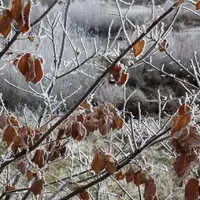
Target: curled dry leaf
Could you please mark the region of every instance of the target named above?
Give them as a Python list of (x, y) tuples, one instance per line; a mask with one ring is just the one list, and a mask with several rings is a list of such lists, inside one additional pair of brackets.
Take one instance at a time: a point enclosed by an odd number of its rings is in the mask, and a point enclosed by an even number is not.
[(13, 17), (17, 23), (18, 25), (18, 29), (19, 27), (20, 31), (23, 25), (23, 17), (22, 12), (23, 8), (23, 4), (22, 0), (12, 0), (12, 6), (11, 10)]
[(196, 8), (196, 10), (200, 10), (200, 1), (198, 1), (195, 6)]
[(121, 170), (119, 171), (115, 174), (116, 181), (117, 180), (123, 180), (124, 179), (126, 175), (122, 172), (122, 170)]
[(87, 191), (84, 191), (79, 194), (80, 196), (80, 200), (89, 200), (89, 195)]
[(11, 24), (13, 20), (13, 17), (11, 11), (8, 9), (6, 9), (4, 10), (2, 15), (0, 15), (0, 33), (6, 38), (10, 32), (11, 30)]
[(106, 170), (110, 175), (114, 173), (117, 169), (117, 161), (113, 158), (114, 157), (108, 154), (106, 154), (105, 157), (105, 168)]
[(136, 43), (133, 47), (133, 52), (135, 57), (139, 56), (143, 51), (144, 50), (145, 42), (144, 40), (140, 40), (140, 41)]
[(35, 180), (30, 188), (30, 191), (35, 195), (40, 195), (42, 192), (44, 184), (45, 183), (43, 178)]
[(195, 152), (193, 152), (189, 154), (182, 154), (178, 156), (173, 164), (175, 170), (179, 178), (180, 177), (185, 177), (189, 174), (190, 168), (195, 166), (197, 165), (199, 161), (198, 157)]
[(177, 118), (174, 118), (174, 124), (171, 130), (171, 133), (172, 137), (175, 136), (176, 138), (175, 133), (176, 133), (180, 131), (188, 125), (191, 120), (192, 116), (193, 115), (189, 112), (187, 113), (186, 113)]
[(5, 129), (3, 133), (3, 136), (2, 141), (7, 143), (7, 147), (9, 147), (13, 141), (15, 137), (17, 134), (16, 130), (13, 126), (9, 125), (5, 128)]
[(18, 68), (21, 73), (25, 76), (27, 82), (31, 81), (33, 84), (37, 83), (41, 80), (43, 76), (43, 72), (41, 63), (40, 58), (37, 58), (37, 57), (30, 54), (31, 53), (26, 53), (19, 59), (18, 64)]
[(199, 181), (197, 179), (193, 178), (189, 179), (185, 187), (185, 199), (188, 200), (197, 200), (199, 195)]
[(29, 17), (30, 13), (31, 4), (31, 0), (28, 0), (28, 1), (25, 7), (24, 8), (24, 13), (23, 11), (24, 19), (24, 23), (22, 29), (21, 29), (24, 34), (25, 32), (29, 31), (30, 27)]
[(36, 149), (35, 153), (34, 154), (34, 158), (33, 156), (32, 162), (33, 162), (38, 165), (39, 168), (45, 167), (44, 166), (46, 162), (46, 153), (44, 149)]
[(99, 174), (105, 167), (105, 158), (104, 153), (101, 149), (97, 149), (95, 153), (95, 155), (92, 162), (91, 167), (92, 165), (92, 170), (97, 174)]

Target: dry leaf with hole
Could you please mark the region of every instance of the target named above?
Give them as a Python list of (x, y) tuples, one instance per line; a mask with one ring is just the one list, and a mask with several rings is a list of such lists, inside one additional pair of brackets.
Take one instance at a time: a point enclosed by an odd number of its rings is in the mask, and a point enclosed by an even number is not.
[(42, 178), (43, 179), (39, 179), (35, 180), (30, 188), (30, 191), (35, 195), (40, 195), (42, 192), (44, 184), (44, 179)]
[(13, 20), (12, 13), (11, 14), (10, 10), (6, 9), (2, 12), (4, 13), (0, 15), (0, 33), (6, 38), (10, 32), (11, 30), (11, 24)]
[(196, 8), (196, 10), (200, 10), (200, 1), (198, 1), (195, 6)]
[(193, 178), (189, 179), (185, 187), (185, 199), (188, 200), (197, 200), (199, 195), (199, 181), (197, 179)]
[(135, 57), (139, 56), (143, 51), (144, 49), (145, 44), (145, 40), (140, 40), (140, 41), (136, 43), (133, 47), (133, 52)]
[(84, 191), (79, 194), (80, 196), (80, 200), (89, 200), (89, 195), (87, 191)]
[(106, 154), (105, 157), (105, 168), (106, 170), (110, 175), (114, 173), (117, 169), (117, 161), (113, 158), (114, 157), (108, 154)]
[(30, 54), (31, 53), (26, 53), (19, 59), (18, 64), (18, 68), (21, 73), (25, 76), (27, 82), (32, 81), (30, 82), (34, 83), (34, 84), (39, 82), (43, 77), (43, 71), (41, 63), (41, 58), (39, 58)]
[(7, 147), (9, 147), (13, 141), (15, 137), (17, 134), (16, 130), (13, 126), (9, 125), (5, 128), (5, 129), (3, 133), (2, 141), (7, 143)]
[(99, 174), (105, 167), (105, 158), (104, 153), (101, 149), (97, 149), (99, 150), (96, 150), (95, 155), (92, 162), (91, 167), (92, 165), (92, 170), (97, 174)]

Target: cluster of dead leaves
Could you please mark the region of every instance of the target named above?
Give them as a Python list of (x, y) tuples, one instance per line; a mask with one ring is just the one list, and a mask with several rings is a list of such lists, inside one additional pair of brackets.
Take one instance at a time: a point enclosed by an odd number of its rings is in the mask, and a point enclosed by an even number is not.
[[(0, 33), (6, 38), (10, 32), (11, 30), (11, 24), (13, 20), (15, 20), (18, 26), (18, 29), (22, 31), (22, 33), (28, 32), (30, 28), (29, 19), (30, 12), (31, 6), (31, 0), (24, 1), (22, 0), (12, 0), (12, 5), (11, 9), (4, 9), (3, 13), (0, 16)], [(26, 5), (25, 3), (26, 1)]]
[(144, 199), (147, 200), (157, 200), (159, 199), (155, 196), (156, 194), (156, 185), (153, 178), (149, 175), (147, 171), (143, 170), (139, 169), (141, 170), (135, 171), (134, 169), (130, 168), (125, 172), (122, 172), (122, 170), (118, 171), (115, 175), (116, 180), (122, 180), (125, 178), (127, 183), (129, 183), (134, 182), (134, 183), (137, 187), (143, 184), (144, 184)]
[(69, 137), (71, 136), (74, 140), (79, 141), (83, 140), (88, 134), (93, 132), (97, 130), (103, 135), (107, 135), (109, 134), (111, 130), (120, 129), (123, 127), (123, 122), (122, 118), (118, 115), (117, 111), (112, 104), (109, 104), (102, 107), (92, 107), (92, 106), (89, 101), (85, 101), (79, 106), (77, 114), (75, 114), (71, 116), (63, 123), (63, 127), (59, 130), (57, 137), (57, 141), (65, 135), (65, 136)]
[(197, 165), (199, 161), (197, 152), (200, 147), (200, 135), (197, 126), (195, 126), (195, 122), (191, 123), (193, 117), (191, 109), (189, 105), (183, 104), (179, 109), (177, 114), (173, 117), (172, 122), (173, 124), (171, 130), (172, 145), (174, 149), (178, 155), (173, 165), (175, 170), (178, 175), (178, 176), (182, 178), (182, 180), (186, 178), (189, 173), (191, 168), (196, 166)]
[(43, 129), (35, 129), (35, 130), (26, 124), (25, 124), (21, 126), (20, 125), (18, 121), (15, 116), (10, 115), (6, 116), (7, 115), (3, 115), (1, 116), (0, 117), (0, 124), (2, 124), (3, 132), (1, 146), (5, 147), (6, 148), (10, 147), (13, 153), (15, 154), (20, 151), (24, 150), (28, 150), (29, 147), (33, 145), (33, 143), (39, 139), (42, 133)]
[(92, 170), (97, 174), (98, 174), (103, 170), (105, 169), (110, 175), (114, 173), (117, 169), (117, 162), (112, 155), (105, 153), (104, 153), (102, 149), (97, 149), (95, 152), (95, 153), (91, 166), (92, 166)]
[(119, 64), (115, 65), (110, 71), (109, 76), (109, 83), (112, 84), (118, 84), (116, 85), (121, 86), (125, 85), (128, 80), (129, 76), (129, 74), (127, 73), (125, 68), (123, 64)]

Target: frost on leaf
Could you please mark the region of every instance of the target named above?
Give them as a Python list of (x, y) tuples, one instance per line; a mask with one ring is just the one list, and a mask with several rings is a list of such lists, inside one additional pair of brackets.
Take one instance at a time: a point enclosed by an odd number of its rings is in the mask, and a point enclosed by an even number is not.
[(193, 167), (197, 165), (199, 161), (198, 156), (197, 157), (196, 153), (192, 152), (191, 154), (182, 154), (178, 156), (173, 164), (174, 168), (176, 172), (179, 177), (185, 177), (189, 174), (191, 167)]
[(24, 33), (28, 31), (30, 29), (29, 20), (30, 10), (31, 4), (31, 0), (28, 0), (27, 4), (24, 7), (24, 1), (22, 0), (13, 0), (12, 2), (12, 6), (11, 10), (13, 18), (14, 18), (18, 25), (19, 30), (20, 30)]
[(0, 15), (0, 33), (6, 38), (10, 32), (11, 30), (11, 24), (13, 20), (12, 14), (11, 14), (10, 10), (6, 9), (2, 12), (4, 13)]
[(105, 158), (104, 153), (101, 149), (97, 149), (95, 153), (95, 155), (92, 162), (92, 170), (97, 174), (99, 174), (105, 167)]
[(159, 46), (159, 51), (162, 52), (164, 52), (167, 47), (168, 49), (169, 44), (167, 40), (165, 38), (161, 43), (160, 48)]
[(87, 132), (85, 127), (84, 126), (81, 122), (74, 122), (72, 125), (71, 132), (72, 138), (75, 140), (80, 141), (85, 137)]
[(199, 195), (199, 181), (197, 179), (193, 178), (189, 179), (185, 187), (185, 199), (188, 200), (197, 200)]
[(35, 180), (30, 188), (30, 191), (35, 195), (40, 195), (42, 192), (44, 183), (44, 179), (42, 178), (43, 179), (39, 179)]
[(31, 82), (35, 84), (39, 82), (43, 77), (43, 71), (41, 63), (41, 58), (39, 58), (30, 54), (31, 53), (25, 53), (20, 59), (18, 63), (18, 67), (19, 71), (23, 74), (27, 82), (31, 81)]
[(15, 153), (16, 153), (20, 145), (21, 141), (21, 140), (20, 136), (16, 135), (14, 138), (14, 139), (11, 146), (11, 150)]
[(22, 29), (21, 29), (24, 34), (25, 32), (29, 31), (30, 27), (29, 17), (31, 5), (31, 0), (28, 0), (28, 1), (25, 7), (24, 8), (24, 14), (23, 12), (24, 16), (24, 23)]
[(117, 169), (117, 161), (113, 158), (114, 157), (108, 154), (106, 154), (105, 157), (105, 168), (106, 170), (110, 175), (114, 173)]
[(140, 40), (140, 41), (136, 43), (133, 47), (133, 52), (135, 57), (139, 56), (143, 51), (144, 50), (145, 42), (144, 40)]

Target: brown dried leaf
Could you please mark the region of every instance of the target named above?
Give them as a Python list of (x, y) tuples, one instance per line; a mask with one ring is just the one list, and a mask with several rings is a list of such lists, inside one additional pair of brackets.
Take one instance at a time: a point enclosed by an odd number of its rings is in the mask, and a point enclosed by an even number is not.
[(39, 193), (39, 196), (42, 192), (44, 183), (44, 179), (42, 178), (43, 179), (39, 179), (35, 180), (30, 188), (30, 190), (34, 195), (38, 195)]
[(105, 157), (105, 168), (106, 170), (110, 175), (114, 173), (117, 169), (117, 161), (113, 158), (114, 157), (108, 154), (106, 154)]
[(29, 31), (30, 27), (29, 17), (30, 13), (31, 4), (31, 0), (28, 0), (28, 1), (25, 7), (24, 8), (24, 13), (23, 11), (24, 19), (24, 23), (22, 29), (21, 29), (24, 34), (25, 32)]
[(176, 121), (173, 127), (172, 126), (171, 132), (172, 138), (174, 135), (174, 134), (180, 131), (188, 125), (191, 120), (192, 114), (190, 113), (186, 113), (182, 115), (177, 119), (176, 120)]
[(135, 57), (139, 56), (143, 51), (145, 45), (145, 41), (144, 40), (140, 40), (140, 41), (136, 43), (133, 47), (133, 52)]
[(129, 76), (129, 74), (124, 71), (124, 73), (123, 71), (120, 77), (119, 83), (117, 83), (121, 86), (125, 85), (127, 83)]
[(179, 109), (178, 112), (179, 115), (183, 115), (187, 112), (191, 111), (191, 107), (189, 105), (183, 104), (182, 104)]
[(0, 15), (0, 33), (6, 38), (10, 32), (11, 30), (11, 24), (13, 20), (12, 14), (9, 9), (6, 9), (4, 10), (2, 15)]
[(11, 10), (13, 18), (14, 18), (18, 25), (18, 29), (19, 27), (20, 31), (23, 25), (23, 17), (22, 12), (23, 8), (23, 4), (22, 0), (12, 0), (12, 6)]
[(114, 118), (113, 129), (115, 129), (115, 128), (119, 130), (120, 129), (122, 129), (123, 125), (123, 119), (118, 115), (117, 114)]
[(185, 177), (189, 174), (190, 168), (191, 166), (195, 166), (197, 165), (199, 160), (197, 155), (193, 152), (190, 154), (182, 154), (176, 158), (175, 162), (173, 164), (174, 168), (176, 172), (179, 177)]
[(188, 200), (197, 200), (199, 195), (199, 181), (197, 179), (193, 178), (189, 179), (185, 187), (185, 199)]
[(39, 169), (40, 168), (44, 167), (46, 162), (45, 157), (46, 159), (46, 153), (44, 149), (36, 149), (35, 153), (34, 154), (34, 158), (33, 156), (32, 162), (33, 162), (38, 165)]
[(196, 10), (200, 10), (200, 1), (198, 1), (195, 6), (196, 8)]
[(86, 191), (84, 191), (79, 194), (80, 196), (80, 200), (89, 200), (89, 193)]
[(73, 139), (79, 141), (80, 141), (84, 138), (85, 138), (87, 131), (83, 124), (80, 122), (74, 122), (72, 125), (72, 130), (71, 134)]
[(7, 186), (6, 184), (5, 191), (5, 192), (9, 192), (14, 190), (17, 189), (13, 186), (8, 184)]
[(97, 174), (99, 174), (105, 167), (105, 157), (104, 153), (101, 149), (97, 149), (95, 153), (95, 155), (92, 162), (91, 167), (92, 165), (92, 170)]
[(20, 135), (19, 137), (18, 135), (16, 136), (15, 137), (13, 141), (11, 146), (11, 150), (15, 153), (16, 153), (20, 145), (21, 141)]
[(165, 38), (161, 43), (161, 47), (160, 45), (159, 50), (160, 52), (164, 52), (167, 47), (168, 49), (169, 44), (167, 40)]
[(176, 7), (178, 7), (185, 1), (183, 0), (177, 0), (177, 2), (175, 4)]
[(135, 172), (134, 177), (134, 182), (136, 186), (138, 186), (145, 183), (147, 180), (148, 182), (148, 175), (146, 171), (138, 170), (140, 171)]
[(86, 99), (86, 100), (83, 101), (80, 105), (80, 107), (86, 110), (92, 111), (92, 106), (91, 102)]
[(26, 170), (27, 168), (26, 164), (22, 159), (17, 165), (17, 166), (19, 170), (22, 175), (26, 174)]
[(10, 122), (13, 123), (11, 124), (15, 126), (19, 126), (19, 123), (17, 119), (15, 118), (17, 117), (11, 116), (10, 117)]
[(36, 173), (31, 170), (27, 170), (26, 174), (29, 181), (33, 179), (34, 178), (36, 178)]
[(124, 179), (126, 175), (122, 172), (122, 170), (121, 170), (119, 171), (115, 174), (116, 181), (117, 180), (123, 180)]
[(133, 169), (132, 168), (128, 168), (130, 169), (125, 173), (126, 177), (127, 184), (128, 183), (129, 183), (133, 181), (134, 179), (134, 175), (135, 173)]
[(17, 133), (14, 127), (10, 125), (8, 125), (5, 130), (4, 129), (2, 141), (7, 143), (7, 147), (9, 147), (13, 141), (15, 137), (17, 134)]
[(145, 200), (151, 200), (155, 197), (156, 191), (156, 185), (153, 178), (150, 178), (149, 180), (145, 182), (145, 187), (144, 196)]

